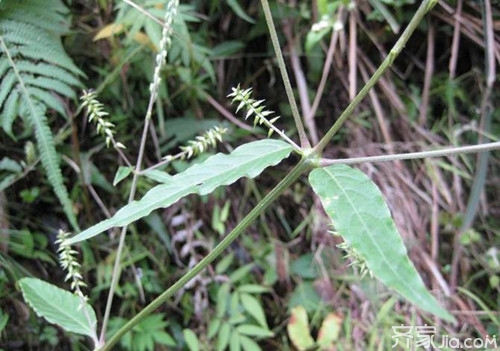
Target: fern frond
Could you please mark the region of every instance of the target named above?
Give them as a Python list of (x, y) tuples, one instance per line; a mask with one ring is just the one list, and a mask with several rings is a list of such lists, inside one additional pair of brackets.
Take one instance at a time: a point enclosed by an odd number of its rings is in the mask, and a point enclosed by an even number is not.
[[(57, 80), (63, 83), (65, 83), (71, 86), (81, 86), (80, 80), (73, 75), (68, 75), (64, 69), (57, 66), (53, 64), (48, 64), (43, 62), (23, 61), (18, 61), (17, 66), (19, 70), (26, 73), (37, 74), (44, 71), (47, 77), (57, 77)], [(2, 74), (0, 70), (0, 77)]]
[(61, 42), (60, 36), (69, 30), (68, 11), (60, 0), (28, 0), (20, 1), (8, 0), (1, 3), (0, 12), (0, 127), (15, 140), (16, 134), (13, 130), (13, 125), (17, 117), (20, 117), (33, 128), (43, 167), (68, 219), (75, 230), (79, 230), (76, 218), (63, 180), (53, 135), (48, 123), (46, 113), (50, 108), (65, 116), (65, 107), (62, 100), (57, 95), (72, 99), (76, 98), (73, 88), (82, 86), (79, 79), (83, 74), (65, 52)]
[(2, 112), (2, 116), (0, 120), (2, 123), (2, 127), (4, 131), (5, 131), (7, 135), (13, 136), (12, 127), (13, 122), (17, 115), (17, 112), (19, 108), (20, 100), (19, 91), (15, 91), (11, 92), (4, 105), (3, 111)]
[(11, 74), (10, 74), (3, 76), (0, 85), (0, 105), (1, 107), (4, 101), (8, 96), (10, 94), (15, 90), (15, 85), (17, 81), (16, 76)]
[(1, 7), (2, 12), (8, 13), (8, 18), (14, 21), (18, 22), (36, 24), (37, 27), (45, 31), (51, 32), (57, 35), (61, 35), (66, 34), (69, 30), (69, 23), (68, 19), (69, 11), (61, 1), (43, 0), (3, 0)]

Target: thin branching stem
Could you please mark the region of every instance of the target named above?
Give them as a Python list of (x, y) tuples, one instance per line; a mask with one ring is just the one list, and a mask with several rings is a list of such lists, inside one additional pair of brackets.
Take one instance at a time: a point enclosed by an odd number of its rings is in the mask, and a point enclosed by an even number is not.
[[(144, 154), (145, 146), (153, 109), (157, 96), (160, 83), (160, 72), (167, 55), (167, 49), (170, 45), (171, 41), (170, 37), (172, 33), (172, 24), (177, 11), (179, 0), (171, 0), (167, 6), (161, 41), (159, 51), (156, 57), (156, 64), (153, 81), (150, 87), (150, 98), (145, 118), (141, 140), (135, 170), (132, 181), (128, 204), (134, 200), (137, 187), (137, 183), (140, 173)], [(113, 269), (112, 278), (106, 306), (100, 338), (100, 343), (105, 343), (105, 336), (109, 319), (114, 295), (121, 273), (121, 258), (125, 243), (125, 238), (127, 230), (127, 226), (123, 226), (121, 231)]]
[[(124, 226), (121, 231), (113, 269), (112, 278), (108, 295), (106, 306), (100, 338), (100, 342), (104, 342), (112, 304), (114, 295), (121, 272), (121, 258), (124, 247), (126, 234), (128, 226)], [(137, 184), (137, 183), (144, 153), (144, 147), (147, 136), (147, 132), (149, 128), (149, 124), (150, 118), (146, 118), (144, 125), (142, 138), (141, 139), (141, 145), (133, 178), (130, 192), (128, 200), (128, 204), (134, 200)]]
[(345, 122), (352, 114), (355, 109), (373, 87), (379, 79), (390, 67), (403, 48), (426, 14), (437, 2), (437, 0), (424, 0), (413, 17), (405, 30), (385, 59), (369, 80), (346, 108), (334, 124), (315, 147), (313, 152), (318, 155), (323, 151), (333, 137), (339, 130)]
[(363, 157), (344, 159), (321, 159), (319, 163), (322, 166), (326, 166), (336, 164), (348, 164), (371, 163), (392, 161), (401, 160), (419, 159), (437, 157), (441, 157), (462, 154), (482, 152), (492, 150), (500, 149), (500, 142), (491, 142), (493, 143), (488, 143), (468, 146), (458, 147), (436, 150), (408, 153)]
[(301, 148), (310, 148), (310, 143), (305, 132), (297, 104), (295, 99), (290, 81), (279, 42), (271, 11), (267, 0), (261, 0), (271, 39), (280, 71), (284, 84), (286, 92), (292, 113), (299, 137)]
[(133, 7), (147, 17), (162, 26), (164, 25), (164, 22), (153, 15), (146, 10), (142, 7), (137, 4), (133, 1), (129, 0), (124, 0), (122, 1)]
[(337, 12), (338, 12), (335, 23), (333, 26), (330, 42), (323, 69), (321, 77), (311, 109), (309, 118), (315, 118), (316, 113), (318, 109), (320, 101), (322, 97), (331, 68), (340, 31), (344, 29), (342, 21), (343, 11), (344, 13), (344, 7), (340, 6)]
[[(485, 68), (486, 86), (483, 92), (481, 107), (481, 130), (489, 134), (491, 131), (492, 118), (494, 113), (493, 92), (493, 86), (496, 79), (496, 67), (494, 53), (494, 27), (493, 25), (491, 3), (489, 0), (480, 1), (483, 20), (485, 56)], [(476, 169), (461, 227), (459, 233), (455, 236), (452, 263), (452, 275), (450, 281), (453, 288), (457, 286), (457, 276), (462, 255), (462, 245), (461, 240), (463, 233), (470, 229), (476, 216), (481, 196), (485, 186), (489, 162), (489, 152), (481, 152), (478, 156), (476, 164)], [(479, 135), (479, 144), (489, 139), (483, 135)]]

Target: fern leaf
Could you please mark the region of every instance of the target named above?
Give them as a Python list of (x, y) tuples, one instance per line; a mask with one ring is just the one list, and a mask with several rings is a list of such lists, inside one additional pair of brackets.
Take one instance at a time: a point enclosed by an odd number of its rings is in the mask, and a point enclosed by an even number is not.
[(60, 168), (59, 159), (55, 147), (54, 139), (48, 124), (45, 114), (46, 111), (43, 105), (37, 103), (25, 107), (25, 111), (34, 127), (36, 139), (43, 167), (47, 173), (48, 179), (51, 184), (56, 195), (59, 199), (67, 216), (73, 227), (78, 228), (77, 220), (72, 209), (72, 205), (67, 192), (66, 188), (63, 183), (63, 180)]
[(17, 79), (16, 79), (15, 75), (7, 75), (3, 77), (2, 76), (2, 81), (0, 84), (0, 105), (1, 107), (4, 101), (11, 92), (13, 92)]
[[(23, 57), (30, 58), (34, 60), (41, 60), (62, 67), (75, 74), (83, 74), (67, 55), (64, 50), (60, 41), (60, 37), (53, 34), (54, 33), (44, 31), (35, 24), (29, 24), (21, 22), (17, 22), (7, 19), (3, 19), (0, 23), (0, 31), (6, 43), (12, 46), (15, 45), (14, 50), (11, 54), (22, 54)], [(2, 10), (2, 17), (9, 16), (9, 12), (5, 13)], [(28, 12), (31, 8), (28, 6), (24, 11)], [(32, 1), (25, 1), (24, 4), (28, 4)], [(15, 9), (18, 10), (17, 6)]]
[(69, 11), (63, 4), (61, 1), (45, 0), (25, 0), (21, 1), (17, 0), (4, 0), (2, 3), (2, 10), (9, 13), (8, 18), (14, 21), (35, 24), (41, 29), (58, 35), (62, 35), (67, 33), (69, 29), (69, 23), (68, 19)]
[(59, 94), (68, 96), (75, 100), (76, 94), (73, 92), (72, 87), (65, 83), (57, 79), (46, 77), (35, 77), (31, 75), (23, 75), (22, 78), (26, 84), (36, 87), (41, 88), (43, 91), (52, 90)]
[[(34, 86), (30, 86), (28, 90), (29, 98), (38, 101), (43, 101), (44, 105), (58, 112), (62, 115), (66, 114), (65, 113), (64, 107), (61, 103), (51, 92), (46, 90), (40, 89)], [(24, 82), (25, 82), (22, 76), (19, 78)]]
[(11, 138), (16, 139), (12, 131), (12, 125), (16, 117), (19, 106), (20, 97), (19, 96), (19, 92), (15, 89), (9, 96), (4, 106), (2, 113), (2, 124), (1, 126), (8, 136), (9, 135)]
[(0, 77), (3, 76), (8, 69), (9, 68), (9, 64), (7, 60), (0, 60)]
[[(46, 73), (46, 76), (51, 77), (57, 77), (58, 81), (68, 84), (70, 86), (80, 86), (80, 81), (72, 75), (68, 75), (66, 71), (59, 67), (52, 64), (48, 64), (41, 62), (36, 63), (29, 61), (19, 61), (17, 64), (18, 69), (23, 72), (28, 73), (37, 74), (42, 71)], [(2, 75), (1, 66), (0, 68), (0, 76)]]
[(61, 204), (66, 215), (74, 229), (78, 231), (78, 225), (67, 190), (64, 184), (58, 155), (55, 146), (54, 138), (46, 114), (48, 110), (55, 110), (64, 117), (65, 107), (62, 100), (57, 95), (72, 99), (76, 97), (74, 91), (74, 87), (81, 87), (78, 77), (84, 75), (64, 51), (60, 37), (69, 30), (68, 11), (60, 0), (30, 0), (18, 1), (8, 0), (2, 2), (0, 9), (0, 76), (0, 127), (15, 140), (14, 121), (21, 116), (27, 127), (33, 127), (42, 165), (50, 183)]

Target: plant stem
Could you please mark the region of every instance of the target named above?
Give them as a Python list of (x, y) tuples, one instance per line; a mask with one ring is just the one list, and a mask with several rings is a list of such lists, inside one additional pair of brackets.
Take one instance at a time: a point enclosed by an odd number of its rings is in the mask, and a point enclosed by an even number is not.
[[(121, 274), (121, 257), (123, 252), (125, 239), (128, 226), (124, 226), (121, 231), (112, 274), (112, 278), (108, 295), (100, 338), (100, 343), (105, 342), (105, 336), (109, 319), (115, 290), (116, 290), (117, 284)], [(148, 112), (146, 116), (143, 130), (139, 152), (137, 162), (133, 176), (131, 188), (128, 200), (128, 204), (134, 200), (137, 185), (137, 181), (141, 170), (142, 159), (143, 159), (146, 140), (149, 127), (149, 123), (151, 119), (151, 112), (148, 107)], [(152, 104), (150, 100), (150, 106), (152, 110)]]
[[(315, 118), (316, 113), (318, 109), (320, 101), (322, 97), (326, 84), (332, 64), (336, 46), (341, 28), (343, 29), (343, 25), (341, 21), (342, 15), (344, 11), (344, 6), (340, 6), (337, 12), (335, 23), (333, 27), (329, 46), (328, 51), (326, 55), (326, 59), (324, 64), (320, 82), (316, 91), (316, 93), (310, 112), (310, 116), (306, 117), (311, 119)], [(339, 29), (337, 23), (341, 23), (341, 27)]]
[(400, 53), (411, 36), (428, 11), (437, 3), (437, 0), (424, 0), (411, 20), (407, 27), (386, 58), (368, 81), (343, 112), (334, 124), (315, 147), (313, 153), (319, 155), (328, 144), (333, 137), (368, 93), (378, 80), (389, 68)]
[[(167, 55), (167, 49), (170, 44), (170, 39), (172, 28), (172, 23), (177, 11), (178, 4), (178, 0), (171, 0), (167, 6), (160, 45), (160, 50), (156, 57), (156, 64), (153, 79), (151, 86), (150, 97), (144, 123), (142, 135), (135, 170), (132, 181), (128, 202), (131, 203), (134, 199), (137, 186), (137, 182), (140, 174), (149, 127), (152, 115), (153, 107), (157, 97), (160, 80), (160, 71)], [(121, 232), (112, 274), (112, 279), (105, 310), (105, 313), (99, 341), (102, 345), (105, 341), (105, 336), (110, 315), (111, 308), (115, 291), (121, 274), (121, 258), (124, 247), (127, 226), (124, 226)]]
[(224, 250), (240, 235), (241, 235), (248, 226), (272, 203), (292, 184), (305, 172), (310, 169), (310, 162), (304, 157), (279, 184), (264, 197), (252, 210), (210, 253), (188, 272), (129, 321), (114, 335), (110, 339), (99, 351), (109, 351), (120, 339), (123, 335), (140, 322), (147, 316), (153, 312), (169, 298), (182, 288), (192, 279), (203, 270), (212, 262), (221, 255)]
[(294, 95), (286, 68), (279, 42), (271, 11), (267, 0), (261, 0), (271, 39), (280, 71), (284, 84), (289, 103), (300, 140), (300, 144), (303, 149), (310, 148), (310, 144), (305, 131)]
[(492, 142), (490, 143), (480, 144), (476, 145), (459, 147), (436, 150), (399, 154), (375, 156), (344, 159), (321, 159), (319, 162), (320, 166), (324, 166), (336, 164), (350, 164), (383, 162), (388, 161), (403, 160), (416, 159), (447, 156), (459, 154), (463, 154), (487, 151), (489, 150), (500, 149), (500, 142)]

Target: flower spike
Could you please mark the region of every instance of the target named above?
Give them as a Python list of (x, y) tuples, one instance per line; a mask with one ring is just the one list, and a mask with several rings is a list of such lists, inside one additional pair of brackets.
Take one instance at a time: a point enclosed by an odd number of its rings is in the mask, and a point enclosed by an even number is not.
[(274, 111), (266, 110), (264, 104), (265, 100), (258, 100), (251, 98), (252, 89), (250, 88), (243, 90), (239, 84), (236, 88), (232, 87), (232, 92), (227, 96), (232, 99), (232, 103), (238, 102), (239, 103), (236, 109), (236, 113), (240, 111), (244, 106), (246, 110), (245, 119), (249, 119), (252, 115), (254, 119), (254, 127), (263, 124), (269, 129), (268, 136), (269, 137), (275, 132), (281, 136), (285, 140), (293, 146), (296, 150), (300, 150), (300, 147), (291, 140), (283, 131), (279, 129), (273, 124), (281, 117), (277, 116), (268, 121), (267, 117), (275, 113)]

